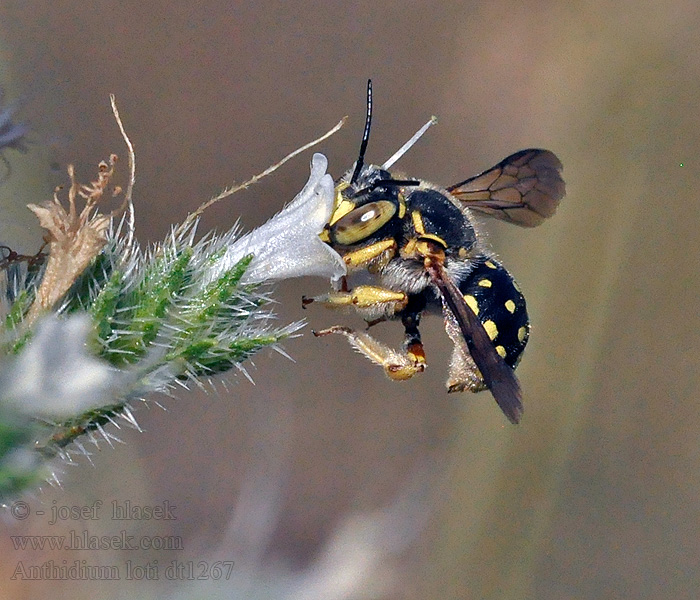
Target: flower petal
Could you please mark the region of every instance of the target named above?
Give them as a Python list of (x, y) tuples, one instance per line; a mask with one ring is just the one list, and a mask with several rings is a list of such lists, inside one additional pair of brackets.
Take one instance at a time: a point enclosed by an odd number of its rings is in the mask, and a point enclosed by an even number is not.
[(231, 245), (216, 267), (222, 272), (231, 268), (246, 255), (252, 254), (254, 258), (243, 278), (242, 283), (252, 283), (311, 275), (327, 277), (336, 280), (346, 274), (346, 267), (341, 257), (318, 237), (330, 218), (334, 201), (334, 184), (330, 175), (326, 174), (327, 160), (324, 155), (317, 153), (313, 155), (309, 180), (299, 194), (276, 215), (263, 225), (240, 238)]
[(83, 314), (77, 314), (63, 319), (53, 315), (46, 316), (37, 326), (35, 336), (13, 362), (4, 365), (0, 375), (0, 404), (13, 406), (18, 411), (35, 417), (39, 415), (58, 417), (78, 414), (86, 409), (104, 404), (107, 399), (111, 399), (111, 392), (116, 380), (116, 371), (105, 362), (92, 355), (88, 347), (87, 340), (92, 330), (90, 316)]

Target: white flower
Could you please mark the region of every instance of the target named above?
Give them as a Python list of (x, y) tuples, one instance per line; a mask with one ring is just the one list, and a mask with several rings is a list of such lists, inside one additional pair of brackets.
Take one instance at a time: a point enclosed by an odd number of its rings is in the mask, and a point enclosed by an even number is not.
[(314, 153), (312, 160), (309, 180), (298, 195), (276, 215), (267, 222), (234, 242), (213, 270), (210, 278), (214, 279), (231, 268), (247, 255), (252, 254), (254, 258), (242, 279), (242, 283), (255, 283), (311, 275), (328, 277), (334, 281), (347, 274), (346, 266), (341, 257), (320, 239), (319, 235), (330, 218), (334, 201), (334, 185), (332, 177), (326, 173), (328, 159), (320, 153)]
[(45, 317), (36, 325), (36, 333), (16, 359), (4, 364), (0, 374), (0, 404), (4, 407), (10, 406), (25, 415), (36, 416), (58, 417), (75, 415), (89, 408), (103, 404), (113, 388), (117, 374), (107, 363), (94, 357), (86, 343), (92, 329), (90, 318), (86, 313), (63, 318), (51, 315)]

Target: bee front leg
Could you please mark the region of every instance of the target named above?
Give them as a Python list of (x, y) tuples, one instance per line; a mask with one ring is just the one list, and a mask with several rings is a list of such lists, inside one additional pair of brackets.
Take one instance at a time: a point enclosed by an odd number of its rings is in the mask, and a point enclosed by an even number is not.
[(312, 332), (318, 337), (336, 333), (344, 335), (354, 348), (373, 362), (383, 367), (386, 374), (390, 379), (399, 381), (409, 379), (426, 368), (425, 356), (420, 339), (416, 341), (414, 336), (409, 344), (407, 335), (406, 353), (399, 352), (380, 342), (365, 332), (356, 332), (349, 328), (341, 326), (335, 326), (324, 330)]
[(382, 312), (396, 313), (403, 309), (408, 301), (408, 296), (403, 292), (398, 292), (377, 286), (361, 285), (350, 291), (333, 291), (323, 295), (311, 298), (302, 297), (302, 306), (305, 307), (312, 302), (322, 304), (329, 308), (352, 307), (363, 309), (380, 307)]

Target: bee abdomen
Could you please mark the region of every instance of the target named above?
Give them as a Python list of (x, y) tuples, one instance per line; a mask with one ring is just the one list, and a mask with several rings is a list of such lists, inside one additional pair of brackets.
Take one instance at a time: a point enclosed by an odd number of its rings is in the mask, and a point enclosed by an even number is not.
[(496, 260), (489, 258), (477, 264), (466, 279), (460, 283), (459, 288), (469, 306), (477, 315), (489, 336), (496, 350), (508, 365), (515, 369), (528, 341), (530, 325), (525, 300), (510, 273)]

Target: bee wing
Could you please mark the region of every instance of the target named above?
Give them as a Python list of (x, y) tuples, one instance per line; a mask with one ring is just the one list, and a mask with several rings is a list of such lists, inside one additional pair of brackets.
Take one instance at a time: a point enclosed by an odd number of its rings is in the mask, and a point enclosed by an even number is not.
[(450, 313), (446, 318), (454, 319), (462, 335), (457, 341), (465, 344), (464, 350), (468, 351), (497, 403), (511, 423), (518, 424), (523, 412), (522, 395), (519, 383), (512, 368), (508, 366), (497, 352), (481, 322), (466, 302), (459, 289), (447, 274), (441, 264), (434, 262), (428, 268), (433, 283), (437, 286)]
[(487, 171), (447, 188), (450, 193), (463, 202), (469, 208), (521, 226), (534, 227), (553, 215), (565, 192), (565, 185), (561, 176), (562, 164), (552, 151), (540, 149), (526, 149), (509, 156)]

